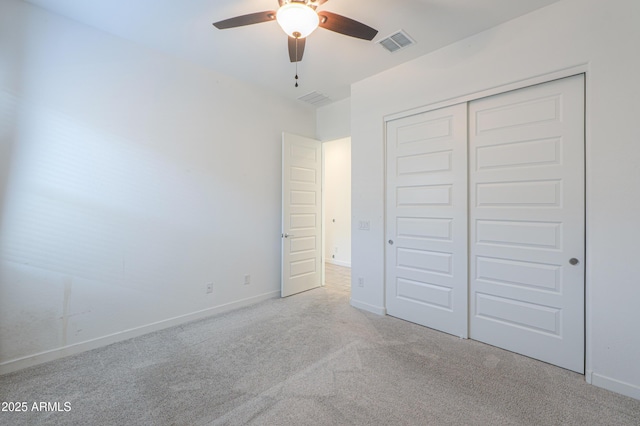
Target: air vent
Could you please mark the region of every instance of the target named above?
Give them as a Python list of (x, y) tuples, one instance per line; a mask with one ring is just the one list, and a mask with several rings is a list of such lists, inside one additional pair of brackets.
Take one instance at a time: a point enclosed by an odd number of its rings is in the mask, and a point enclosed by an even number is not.
[(415, 44), (415, 41), (409, 37), (407, 33), (402, 30), (401, 30), (377, 42), (385, 49), (390, 52), (395, 52), (399, 50), (409, 46)]
[(328, 104), (332, 102), (332, 100), (323, 94), (315, 91), (298, 98), (298, 100), (311, 104), (315, 106), (320, 106)]

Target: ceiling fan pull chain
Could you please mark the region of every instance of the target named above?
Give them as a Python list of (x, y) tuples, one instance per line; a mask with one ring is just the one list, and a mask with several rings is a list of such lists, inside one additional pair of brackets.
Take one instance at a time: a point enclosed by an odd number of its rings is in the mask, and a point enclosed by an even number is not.
[(296, 59), (295, 66), (296, 70), (295, 79), (296, 80), (295, 85), (296, 89), (298, 86), (298, 46), (298, 38), (297, 36), (295, 40), (296, 46)]

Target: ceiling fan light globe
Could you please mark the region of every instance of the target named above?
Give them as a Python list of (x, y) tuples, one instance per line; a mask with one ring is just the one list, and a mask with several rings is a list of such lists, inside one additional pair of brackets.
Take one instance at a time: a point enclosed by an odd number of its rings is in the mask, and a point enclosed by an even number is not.
[(287, 35), (296, 38), (302, 38), (306, 37), (314, 31), (319, 26), (319, 18), (316, 12), (311, 8), (301, 3), (288, 3), (279, 8), (276, 14), (276, 20)]

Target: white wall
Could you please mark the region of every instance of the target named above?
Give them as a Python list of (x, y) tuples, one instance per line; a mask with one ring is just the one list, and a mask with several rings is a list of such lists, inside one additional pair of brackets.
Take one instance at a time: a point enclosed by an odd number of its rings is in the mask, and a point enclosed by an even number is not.
[(325, 261), (336, 265), (350, 267), (351, 263), (351, 142), (349, 137), (323, 143), (324, 173), (324, 209)]
[(350, 125), (350, 109), (351, 107), (349, 98), (347, 98), (317, 109), (316, 114), (316, 139), (323, 141), (330, 141), (351, 136)]
[[(15, 0), (1, 0), (0, 9), (0, 373), (280, 294), (281, 131), (314, 136), (316, 111), (286, 101), (223, 76), (86, 27)], [(204, 294), (208, 282), (214, 282), (213, 294)], [(251, 274), (251, 285), (243, 285), (244, 274)]]
[(640, 89), (638, 44), (640, 40), (640, 3), (636, 0), (565, 0), (444, 48), (406, 64), (353, 85), (351, 93), (352, 117), (352, 211), (354, 224), (361, 220), (371, 220), (371, 231), (352, 230), (352, 275), (365, 278), (364, 288), (352, 287), (352, 305), (380, 313), (384, 312), (384, 159), (383, 122), (386, 115), (448, 100), (583, 64), (587, 72), (587, 166), (587, 251), (586, 255), (587, 289), (587, 381), (640, 399), (640, 332), (640, 263), (637, 259), (640, 230), (639, 216), (640, 206), (640, 129), (637, 124)]

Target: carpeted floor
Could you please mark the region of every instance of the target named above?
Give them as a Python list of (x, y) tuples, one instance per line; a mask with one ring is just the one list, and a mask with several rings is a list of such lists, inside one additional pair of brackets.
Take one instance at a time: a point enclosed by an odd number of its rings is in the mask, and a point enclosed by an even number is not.
[(284, 299), (275, 299), (212, 318), (157, 332), (82, 354), (0, 377), (0, 400), (5, 401), (27, 401), (70, 402), (70, 411), (13, 413), (0, 412), (0, 424), (15, 425), (61, 424), (96, 425), (507, 425), (640, 425), (640, 402), (587, 384), (581, 375), (470, 340), (463, 340), (390, 317), (380, 317), (349, 306), (349, 269), (328, 265), (327, 286)]

